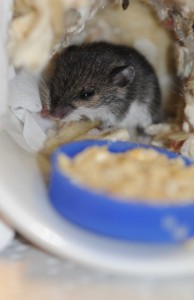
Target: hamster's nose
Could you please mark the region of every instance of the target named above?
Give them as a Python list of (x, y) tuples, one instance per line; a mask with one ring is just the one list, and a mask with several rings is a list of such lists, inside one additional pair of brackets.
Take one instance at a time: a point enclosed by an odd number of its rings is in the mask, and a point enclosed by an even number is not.
[(51, 117), (58, 118), (58, 119), (62, 119), (68, 115), (73, 111), (73, 108), (69, 106), (64, 106), (66, 107), (61, 107), (51, 108), (49, 112)]

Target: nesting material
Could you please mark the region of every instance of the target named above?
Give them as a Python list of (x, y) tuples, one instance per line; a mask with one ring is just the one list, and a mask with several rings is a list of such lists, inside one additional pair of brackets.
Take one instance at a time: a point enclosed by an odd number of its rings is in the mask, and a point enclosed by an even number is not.
[[(160, 0), (149, 0), (150, 4), (153, 5), (160, 19), (166, 27), (174, 32), (177, 40), (177, 68), (178, 74), (182, 80), (184, 96), (185, 103), (184, 116), (183, 130), (187, 132), (192, 132), (194, 128), (194, 69), (193, 65), (194, 53), (194, 5), (193, 1), (189, 0), (178, 0), (174, 1)], [(182, 153), (193, 157), (193, 149), (194, 138), (193, 133), (186, 141), (181, 150)]]
[(99, 7), (106, 4), (106, 0), (102, 1), (81, 0), (45, 0), (41, 1), (35, 0), (32, 1), (28, 0), (14, 0), (13, 15), (13, 19), (10, 25), (8, 47), (12, 63), (17, 67), (25, 66), (27, 68), (31, 70), (40, 72), (44, 68), (52, 54), (59, 48), (61, 44), (65, 45), (69, 35), (78, 34), (84, 27), (86, 20), (92, 17)]
[[(167, 87), (171, 88), (169, 82), (174, 80), (172, 74), (176, 72), (182, 84), (182, 90), (180, 94), (181, 83), (176, 84), (174, 99), (175, 106), (182, 102), (187, 105), (181, 105), (181, 109), (184, 113), (180, 114), (182, 118), (180, 131), (185, 131), (186, 143), (183, 145), (184, 153), (192, 153), (191, 149), (193, 141), (193, 135), (186, 136), (194, 130), (194, 70), (193, 66), (194, 52), (194, 5), (192, 0), (145, 0), (141, 2), (131, 1), (128, 8), (129, 1), (99, 0), (83, 0), (79, 1), (73, 0), (46, 0), (42, 1), (32, 0), (15, 0), (13, 9), (14, 13), (13, 18), (10, 24), (8, 40), (8, 46), (11, 62), (17, 67), (25, 67), (32, 71), (41, 72), (47, 64), (53, 54), (70, 44), (75, 43), (79, 43), (86, 40), (110, 39), (115, 42), (135, 45), (138, 49), (144, 51), (144, 47), (148, 49), (147, 53), (148, 59), (155, 60), (155, 65), (163, 91), (164, 98), (168, 99), (169, 96)], [(152, 24), (149, 39), (130, 37), (135, 30), (129, 31), (131, 27), (130, 20), (132, 20), (137, 30), (137, 35), (144, 32), (143, 29), (138, 31), (139, 28), (146, 28), (144, 21), (150, 24), (147, 18), (148, 6), (157, 13), (158, 23)], [(175, 60), (175, 64), (169, 68), (169, 58), (166, 60), (168, 64), (163, 63), (163, 57), (167, 57), (167, 53), (172, 53)], [(120, 17), (120, 27), (114, 24), (115, 16)], [(130, 17), (126, 23), (122, 17), (126, 12)], [(171, 34), (168, 38), (164, 29)], [(155, 43), (154, 39), (158, 36), (159, 41)], [(166, 48), (160, 47), (162, 44), (166, 44)], [(120, 8), (120, 10), (114, 10), (114, 7)], [(158, 45), (161, 50), (157, 53)], [(127, 9), (123, 13), (122, 8)], [(130, 10), (134, 12), (130, 16)], [(176, 48), (176, 56), (173, 49)], [(125, 27), (127, 30), (123, 34)], [(172, 68), (176, 69), (172, 73)]]

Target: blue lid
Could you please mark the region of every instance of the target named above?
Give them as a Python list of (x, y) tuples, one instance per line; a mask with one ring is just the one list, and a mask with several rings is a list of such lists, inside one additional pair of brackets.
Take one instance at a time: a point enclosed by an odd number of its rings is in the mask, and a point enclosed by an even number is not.
[[(191, 201), (187, 203), (174, 205), (170, 204), (164, 204), (160, 200), (157, 204), (136, 202), (134, 198), (130, 201), (126, 202), (115, 197), (108, 196), (103, 193), (92, 191), (88, 188), (82, 187), (75, 184), (58, 169), (58, 155), (63, 153), (72, 158), (85, 149), (92, 146), (107, 146), (109, 151), (117, 153), (142, 147), (145, 148), (152, 148), (165, 155), (170, 159), (178, 157), (179, 155), (161, 148), (128, 142), (117, 142), (107, 141), (91, 140), (89, 141), (78, 141), (67, 144), (57, 149), (53, 155), (52, 160), (52, 168), (50, 182), (49, 194), (51, 202), (55, 209), (66, 219), (88, 230), (110, 237), (125, 240), (137, 242), (170, 243), (178, 243), (186, 240), (194, 235), (194, 202)], [(186, 165), (190, 165), (191, 161), (187, 158), (183, 158)]]

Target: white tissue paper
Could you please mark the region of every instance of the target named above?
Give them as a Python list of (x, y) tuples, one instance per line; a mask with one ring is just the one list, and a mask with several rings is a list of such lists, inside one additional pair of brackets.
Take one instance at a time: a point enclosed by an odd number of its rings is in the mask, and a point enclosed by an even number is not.
[(22, 70), (13, 78), (9, 82), (8, 102), (9, 108), (7, 114), (3, 116), (2, 121), (2, 126), (21, 147), (28, 151), (36, 152), (36, 151), (40, 150), (44, 143), (47, 136), (46, 131), (52, 126), (52, 122), (48, 120), (42, 118), (38, 113), (42, 108), (39, 92), (38, 86), (39, 76), (37, 75), (31, 74), (26, 71)]

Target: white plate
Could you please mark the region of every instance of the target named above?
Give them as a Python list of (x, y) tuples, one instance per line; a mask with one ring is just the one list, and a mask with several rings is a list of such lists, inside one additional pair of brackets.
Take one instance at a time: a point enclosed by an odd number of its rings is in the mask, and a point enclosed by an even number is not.
[(13, 225), (19, 232), (29, 240), (46, 250), (61, 257), (70, 258), (80, 262), (83, 264), (109, 271), (124, 273), (132, 275), (150, 275), (163, 277), (193, 275), (194, 273), (194, 247), (192, 242), (182, 246), (160, 246), (132, 244), (116, 241), (93, 234), (79, 228), (61, 218), (52, 208), (47, 197), (47, 192), (42, 179), (34, 156), (26, 152), (16, 145), (14, 141), (4, 132), (0, 132), (0, 139), (1, 143), (0, 152), (0, 211)]

